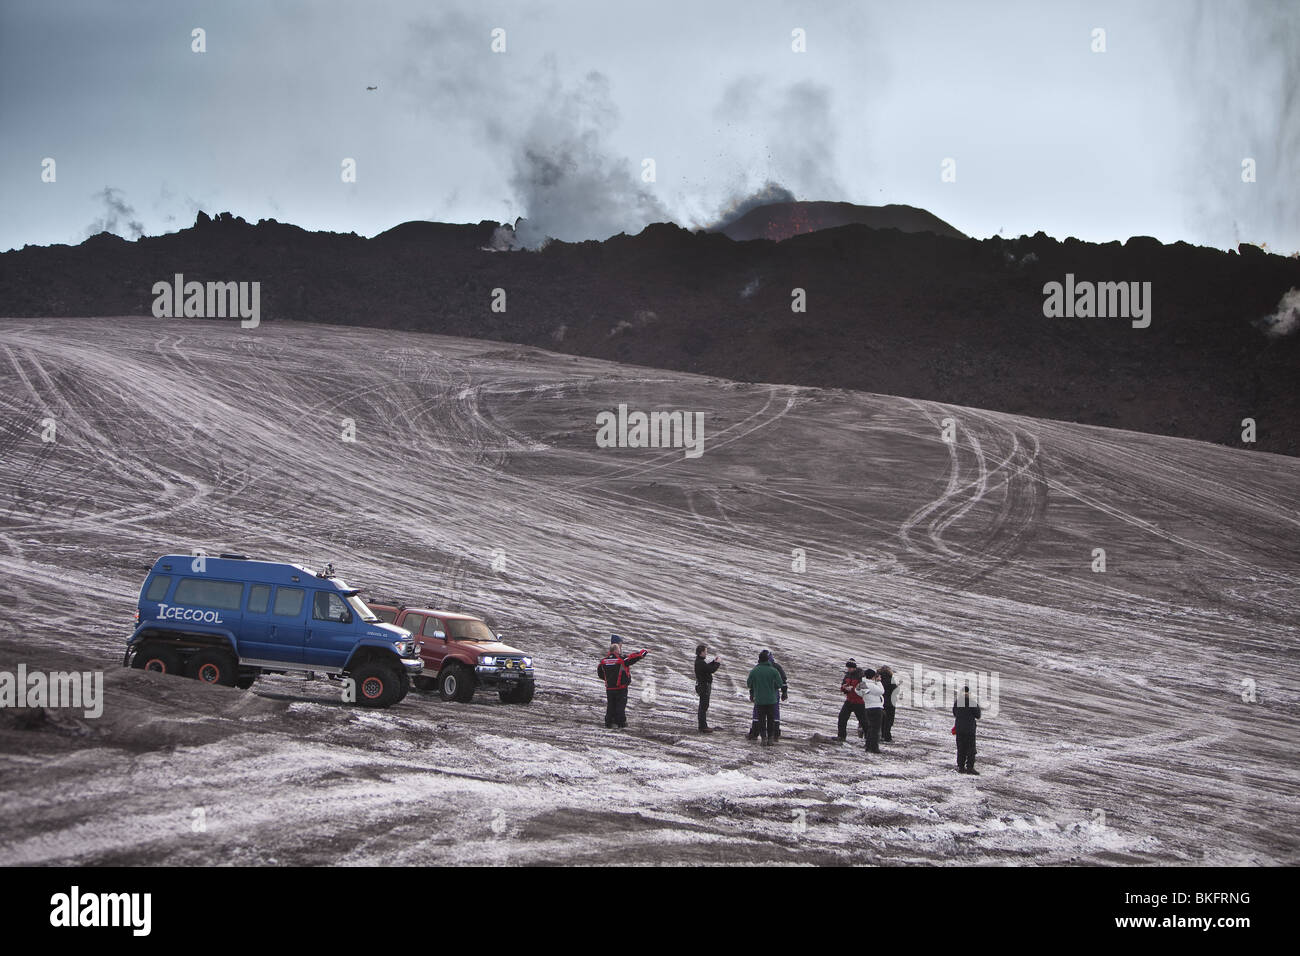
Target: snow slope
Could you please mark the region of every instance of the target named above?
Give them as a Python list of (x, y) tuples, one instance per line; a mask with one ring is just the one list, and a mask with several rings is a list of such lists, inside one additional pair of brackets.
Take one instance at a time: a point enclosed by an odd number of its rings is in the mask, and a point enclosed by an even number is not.
[[(105, 714), (0, 712), (0, 863), (283, 863), (916, 862), (1293, 864), (1300, 860), (1296, 715), (1300, 689), (1300, 460), (1185, 441), (854, 392), (737, 383), (446, 337), (285, 323), (244, 330), (231, 323), (136, 319), (0, 321), (0, 668), (104, 669)], [(416, 692), (388, 712), (344, 708), (329, 682), (270, 677), (245, 692), (119, 668), (144, 570), (158, 554), (198, 547), (336, 567), (349, 582), (382, 594), (478, 611), (538, 659), (540, 691), (530, 707), (449, 704)], [(997, 714), (982, 721), (978, 778), (954, 773), (950, 713), (904, 701), (893, 743), (878, 757), (813, 739), (833, 734), (845, 657), (906, 672), (982, 671), (998, 676)], [(704, 411), (706, 450), (597, 448), (595, 415), (618, 407)], [(779, 748), (748, 743), (744, 676), (761, 648), (774, 648), (792, 682)], [(636, 670), (628, 732), (605, 732), (594, 665), (610, 632), (653, 652)], [(701, 639), (723, 652), (709, 738), (695, 735), (690, 656)], [(43, 419), (56, 421), (56, 441), (42, 442)], [(1093, 572), (1095, 548), (1105, 548), (1107, 571)]]

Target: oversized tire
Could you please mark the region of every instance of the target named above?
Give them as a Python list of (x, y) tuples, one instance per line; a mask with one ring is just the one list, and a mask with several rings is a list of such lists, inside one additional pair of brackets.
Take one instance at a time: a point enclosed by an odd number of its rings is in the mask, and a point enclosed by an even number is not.
[(499, 691), (499, 696), (502, 703), (507, 704), (528, 704), (534, 699), (535, 683), (531, 682), (523, 682), (512, 688)]
[(205, 683), (234, 687), (238, 678), (238, 665), (233, 655), (226, 651), (214, 649), (207, 649), (198, 652), (190, 659), (187, 669), (187, 676)]
[(349, 676), (355, 681), (356, 703), (360, 706), (375, 708), (386, 708), (398, 702), (405, 695), (402, 686), (406, 681), (406, 675), (388, 663), (381, 661), (371, 661), (360, 665), (351, 671)]
[(441, 698), (445, 701), (452, 701), (464, 703), (471, 701), (475, 690), (475, 679), (472, 673), (462, 667), (453, 665), (444, 668), (438, 675), (438, 688)]
[(164, 644), (154, 643), (148, 643), (138, 649), (132, 662), (133, 668), (181, 676), (183, 668), (182, 657), (176, 649)]
[(408, 674), (403, 670), (398, 670), (398, 677), (399, 693), (396, 702), (399, 702), (407, 696), (411, 687), (411, 680)]

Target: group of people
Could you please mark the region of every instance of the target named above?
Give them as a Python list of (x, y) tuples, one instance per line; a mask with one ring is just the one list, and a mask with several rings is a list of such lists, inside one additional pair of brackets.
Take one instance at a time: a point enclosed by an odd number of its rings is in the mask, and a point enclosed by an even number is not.
[[(849, 716), (856, 716), (867, 754), (881, 754), (880, 742), (891, 742), (896, 712), (896, 684), (891, 667), (861, 668), (852, 658), (845, 663), (845, 672), (839, 690), (846, 697), (838, 717), (837, 742), (846, 742)], [(748, 739), (760, 739), (764, 747), (776, 744), (781, 736), (780, 703), (789, 699), (787, 675), (770, 650), (761, 650), (756, 666), (749, 672), (746, 682), (753, 708)], [(607, 701), (604, 726), (608, 729), (627, 727), (626, 704), (631, 678), (630, 667), (649, 653), (646, 648), (624, 655), (620, 638), (612, 635), (609, 653), (597, 664), (597, 675), (605, 682)], [(977, 703), (972, 705), (968, 686), (962, 699), (955, 699), (952, 710), (955, 722), (952, 733), (956, 738), (958, 772), (978, 774), (974, 768), (976, 723), (982, 713)], [(707, 721), (714, 676), (722, 663), (721, 654), (709, 659), (707, 644), (696, 646), (694, 669), (698, 699), (697, 717), (699, 733), (713, 733)]]
[(857, 718), (860, 735), (865, 736), (865, 748), (868, 753), (880, 753), (879, 741), (891, 742), (895, 711), (894, 692), (896, 688), (891, 668), (883, 665), (880, 670), (860, 668), (851, 658), (845, 665), (846, 670), (839, 690), (846, 697), (839, 714), (837, 741), (844, 742), (847, 738), (847, 725), (850, 714)]

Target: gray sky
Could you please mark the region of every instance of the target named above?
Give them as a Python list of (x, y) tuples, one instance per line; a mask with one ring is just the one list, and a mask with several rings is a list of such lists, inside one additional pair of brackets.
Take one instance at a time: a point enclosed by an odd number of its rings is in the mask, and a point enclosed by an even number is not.
[[(527, 215), (540, 231), (566, 239), (599, 238), (662, 218), (697, 226), (770, 180), (801, 198), (923, 206), (972, 236), (1045, 232), (1103, 242), (1139, 234), (1225, 247), (1251, 240), (1285, 253), (1300, 250), (1300, 9), (1297, 2), (972, 2), (852, 3), (757, 0), (656, 0), (650, 3), (375, 2), (5, 0), (0, 6), (0, 248), (81, 240), (93, 231), (158, 234), (190, 225), (199, 209), (370, 236), (405, 220), (479, 221)], [(1257, 162), (1257, 183), (1240, 181), (1245, 156)], [(495, 26), (506, 29), (506, 53), (489, 49)], [(57, 162), (57, 182), (40, 181), (45, 156)], [(341, 182), (341, 162), (356, 159), (357, 182)], [(191, 52), (194, 27), (205, 29), (207, 53)], [(794, 28), (806, 30), (807, 53), (791, 52)], [(956, 159), (956, 182), (941, 182), (941, 161)], [(640, 180), (645, 157), (656, 161), (656, 182)], [(1090, 51), (1097, 27), (1105, 29), (1106, 53)]]

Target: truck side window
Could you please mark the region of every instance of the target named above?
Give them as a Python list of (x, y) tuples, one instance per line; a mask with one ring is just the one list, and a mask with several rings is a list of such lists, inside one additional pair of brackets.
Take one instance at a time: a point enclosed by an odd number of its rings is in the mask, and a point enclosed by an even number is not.
[(265, 614), (268, 609), (271, 589), (269, 585), (256, 584), (251, 587), (248, 602), (248, 609), (249, 613)]
[(351, 615), (345, 603), (339, 595), (333, 592), (325, 591), (316, 591), (313, 603), (313, 619), (318, 620), (337, 623), (350, 623)]
[(372, 609), (381, 622), (390, 623), (394, 623), (397, 615), (395, 611), (384, 609)]
[(160, 601), (165, 597), (171, 581), (171, 576), (159, 575), (152, 579), (146, 592), (145, 599), (149, 601)]
[(441, 621), (433, 617), (428, 617), (421, 633), (425, 637), (435, 637), (438, 631), (445, 631)]
[(304, 600), (304, 590), (299, 588), (278, 587), (276, 593), (273, 613), (277, 615), (295, 617), (301, 614)]
[(185, 605), (194, 605), (231, 610), (239, 610), (243, 602), (243, 583), (200, 578), (183, 578), (177, 586), (173, 599), (176, 604)]
[(409, 614), (403, 619), (403, 623), (400, 626), (411, 632), (414, 636), (421, 633), (420, 629), (423, 625), (425, 619), (423, 615), (417, 615)]

